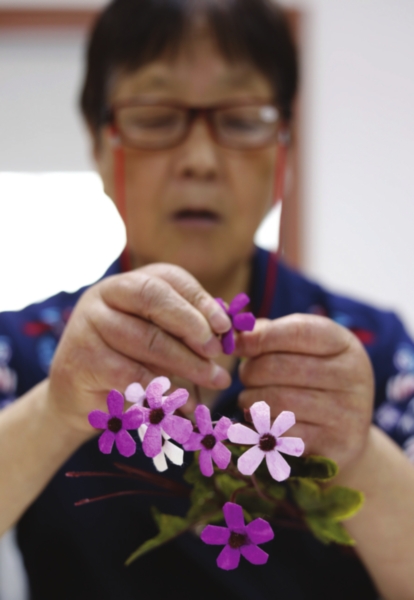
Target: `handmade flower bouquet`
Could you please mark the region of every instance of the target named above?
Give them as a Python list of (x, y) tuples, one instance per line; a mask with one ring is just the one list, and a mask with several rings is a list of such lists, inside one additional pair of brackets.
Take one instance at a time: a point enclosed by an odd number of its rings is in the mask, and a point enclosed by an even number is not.
[[(274, 533), (270, 523), (281, 526), (310, 530), (322, 542), (350, 545), (354, 542), (340, 523), (362, 507), (362, 493), (344, 487), (326, 485), (337, 473), (337, 465), (326, 457), (302, 456), (305, 449), (302, 439), (283, 435), (295, 424), (295, 415), (289, 411), (282, 411), (272, 424), (269, 405), (265, 402), (255, 402), (246, 415), (246, 424), (234, 423), (224, 416), (214, 423), (208, 408), (200, 403), (195, 410), (195, 423), (174, 413), (187, 402), (189, 394), (186, 389), (177, 389), (169, 395), (170, 381), (165, 377), (156, 377), (144, 391), (140, 383), (132, 383), (123, 394), (113, 389), (107, 397), (108, 413), (96, 410), (89, 414), (89, 422), (94, 428), (103, 430), (98, 442), (101, 453), (110, 454), (115, 443), (120, 454), (128, 458), (136, 452), (136, 442), (127, 430), (137, 430), (144, 454), (151, 459), (157, 471), (167, 471), (169, 461), (176, 465), (183, 465), (184, 450), (195, 453), (193, 461), (183, 474), (188, 487), (159, 475), (150, 475), (132, 467), (117, 465), (132, 477), (148, 478), (162, 489), (189, 496), (190, 507), (185, 517), (163, 514), (153, 507), (153, 515), (159, 529), (158, 535), (142, 544), (127, 560), (127, 565), (144, 554), (188, 531), (193, 531), (206, 544), (224, 546), (217, 558), (217, 566), (226, 570), (238, 568), (241, 556), (256, 565), (266, 564), (269, 555), (259, 546), (273, 539)], [(254, 329), (254, 317), (249, 313), (239, 313), (250, 300), (242, 293), (228, 307), (219, 301), (229, 315), (236, 331)], [(222, 340), (223, 351), (230, 354), (234, 351), (234, 333), (232, 329)], [(133, 405), (124, 412), (125, 400)]]

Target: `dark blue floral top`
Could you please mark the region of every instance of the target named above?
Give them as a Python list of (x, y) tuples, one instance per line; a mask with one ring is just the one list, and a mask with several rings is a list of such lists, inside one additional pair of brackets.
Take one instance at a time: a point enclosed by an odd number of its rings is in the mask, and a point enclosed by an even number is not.
[[(109, 456), (100, 454), (95, 439), (83, 446), (59, 471), (45, 490), (22, 517), (18, 525), (18, 538), (29, 576), (33, 600), (107, 600), (160, 599), (168, 594), (183, 598), (212, 599), (285, 600), (378, 598), (369, 577), (352, 550), (320, 544), (307, 532), (275, 528), (275, 540), (265, 547), (271, 558), (266, 565), (256, 568), (244, 560), (236, 571), (224, 572), (216, 567), (216, 549), (206, 545), (190, 534), (139, 559), (129, 567), (124, 567), (124, 560), (143, 542), (157, 533), (149, 508), (154, 505), (171, 514), (185, 514), (187, 500), (180, 498), (160, 498), (155, 495), (125, 496), (78, 507), (73, 506), (77, 500), (129, 489), (152, 489), (151, 485), (109, 478), (71, 479), (64, 476), (67, 471), (114, 471), (113, 462), (123, 462), (147, 470), (153, 470), (152, 462), (138, 450), (136, 456), (126, 460), (115, 451)], [(330, 293), (279, 263), (275, 291), (268, 316), (274, 318), (298, 312), (322, 314), (351, 329), (363, 342), (373, 364), (376, 380), (375, 422), (385, 431), (414, 459), (414, 345), (396, 315)], [(84, 290), (72, 294), (63, 293), (18, 312), (0, 313), (0, 408), (13, 401), (47, 376), (57, 343), (74, 306)], [(251, 294), (254, 313), (262, 305), (269, 254), (258, 249), (254, 257), (254, 272)], [(243, 387), (235, 374), (231, 388), (221, 395), (215, 407), (216, 415), (237, 415), (237, 396)], [(180, 479), (184, 468), (171, 465), (165, 477)], [(118, 260), (108, 271), (106, 276), (120, 272)]]

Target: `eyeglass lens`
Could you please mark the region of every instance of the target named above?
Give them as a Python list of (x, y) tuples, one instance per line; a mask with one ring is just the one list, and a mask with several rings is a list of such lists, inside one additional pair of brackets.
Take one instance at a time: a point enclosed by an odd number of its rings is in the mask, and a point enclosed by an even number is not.
[[(172, 147), (184, 140), (192, 124), (191, 111), (185, 108), (171, 107), (156, 105), (134, 105), (117, 108), (116, 113), (116, 124), (120, 135), (124, 142), (131, 146), (142, 149), (159, 149)], [(245, 106), (222, 108), (206, 111), (207, 119), (217, 142), (224, 146), (243, 149), (256, 148), (273, 142), (277, 134), (279, 123), (279, 114), (276, 108), (270, 105), (253, 105)]]

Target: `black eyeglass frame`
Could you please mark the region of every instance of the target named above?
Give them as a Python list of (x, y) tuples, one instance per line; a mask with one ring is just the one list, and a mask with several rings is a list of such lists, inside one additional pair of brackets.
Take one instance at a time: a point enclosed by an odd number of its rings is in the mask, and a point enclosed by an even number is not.
[[(290, 140), (290, 132), (288, 123), (285, 119), (279, 118), (279, 123), (274, 134), (265, 142), (254, 146), (248, 147), (227, 144), (223, 144), (221, 139), (218, 135), (214, 123), (214, 115), (219, 111), (228, 110), (234, 108), (245, 108), (258, 106), (275, 109), (280, 116), (281, 112), (276, 103), (256, 101), (235, 103), (237, 102), (226, 103), (209, 107), (203, 106), (189, 106), (181, 103), (167, 102), (157, 102), (145, 101), (137, 99), (133, 99), (116, 102), (106, 111), (102, 120), (102, 126), (109, 125), (113, 128), (114, 132), (123, 146), (134, 149), (138, 149), (148, 151), (156, 151), (172, 149), (178, 146), (184, 142), (190, 134), (193, 124), (198, 118), (202, 118), (205, 122), (209, 130), (210, 135), (217, 145), (226, 148), (243, 151), (254, 151), (264, 149), (279, 144), (287, 146)], [(187, 116), (186, 122), (188, 126), (183, 130), (183, 135), (172, 144), (165, 146), (156, 147), (150, 146), (145, 147), (129, 142), (119, 129), (117, 125), (117, 112), (125, 108), (135, 107), (133, 106), (149, 106), (165, 108), (173, 108), (186, 112)]]

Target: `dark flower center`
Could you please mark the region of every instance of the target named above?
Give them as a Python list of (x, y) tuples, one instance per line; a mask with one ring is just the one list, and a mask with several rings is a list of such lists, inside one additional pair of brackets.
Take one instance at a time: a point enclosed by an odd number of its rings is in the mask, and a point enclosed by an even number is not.
[(260, 443), (259, 445), (261, 450), (265, 452), (270, 451), (274, 449), (276, 445), (276, 439), (273, 435), (269, 434), (264, 434), (260, 439)]
[(165, 414), (162, 408), (158, 408), (156, 409), (152, 409), (149, 416), (149, 420), (151, 424), (156, 425), (160, 423), (163, 419), (165, 415)]
[(213, 449), (216, 443), (216, 440), (214, 436), (215, 435), (209, 434), (203, 438), (201, 442), (204, 447), (209, 450)]
[(107, 423), (108, 430), (109, 430), (114, 433), (118, 433), (122, 428), (122, 420), (117, 417), (112, 417), (112, 418), (108, 420), (108, 425)]
[(247, 535), (239, 533), (233, 532), (232, 531), (228, 542), (231, 548), (236, 549), (240, 548), (241, 546), (245, 545), (247, 539)]

